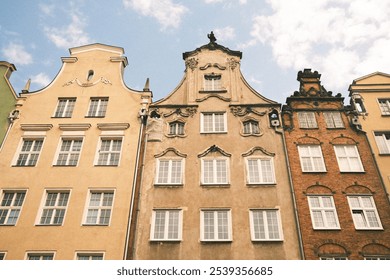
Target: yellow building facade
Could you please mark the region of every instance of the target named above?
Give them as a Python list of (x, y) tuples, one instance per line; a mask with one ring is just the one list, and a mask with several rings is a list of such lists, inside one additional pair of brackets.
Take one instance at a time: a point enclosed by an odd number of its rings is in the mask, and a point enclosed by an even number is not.
[(380, 72), (376, 72), (357, 79), (355, 79), (349, 88), (351, 100), (351, 104), (355, 107), (357, 114), (357, 118), (355, 119), (361, 127), (361, 129), (367, 133), (367, 137), (383, 180), (389, 198), (390, 200), (390, 113), (390, 74)]
[(280, 104), (264, 97), (248, 85), (240, 70), (241, 52), (231, 50), (216, 43), (216, 39), (211, 32), (209, 43), (182, 55), (185, 62), (185, 74), (179, 85), (165, 98), (151, 104), (146, 133), (146, 150), (139, 198), (137, 223), (134, 242), (130, 243), (129, 259), (301, 259), (301, 253), (293, 200), (281, 126), (279, 119)]
[(146, 89), (142, 92), (129, 89), (123, 82), (123, 73), (128, 61), (122, 48), (100, 44), (93, 44), (70, 49), (70, 56), (62, 58), (62, 66), (57, 76), (47, 87), (39, 91), (22, 93), (15, 104), (19, 114), (13, 121), (13, 125), (0, 153), (0, 256), (4, 259), (123, 259), (126, 254), (129, 218), (132, 207), (132, 193), (135, 187), (136, 166), (139, 155), (139, 143), (143, 127), (142, 116), (151, 100), (151, 93)]

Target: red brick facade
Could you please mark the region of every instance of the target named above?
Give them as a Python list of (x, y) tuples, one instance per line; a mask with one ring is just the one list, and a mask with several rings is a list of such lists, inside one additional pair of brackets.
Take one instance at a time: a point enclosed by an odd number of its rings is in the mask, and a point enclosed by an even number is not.
[[(286, 142), (302, 237), (305, 259), (334, 258), (361, 259), (390, 257), (390, 206), (367, 140), (365, 132), (361, 131), (358, 124), (349, 108), (343, 105), (343, 99), (340, 95), (332, 96), (332, 92), (327, 92), (320, 82), (320, 74), (306, 69), (298, 73), (298, 81), (300, 81), (300, 90), (287, 99), (282, 115), (285, 132)], [(330, 227), (314, 228), (309, 203), (309, 197), (320, 197), (333, 198), (334, 205), (333, 211), (323, 207), (323, 216), (336, 211), (338, 219), (338, 226)], [(366, 203), (372, 198), (375, 204), (381, 225), (362, 229), (356, 229), (355, 225), (361, 214), (366, 218), (374, 214), (376, 210), (354, 208), (355, 224), (348, 201), (348, 197), (355, 199), (365, 199)], [(358, 166), (352, 168), (352, 170), (341, 172), (336, 155), (335, 147), (345, 147), (340, 145), (348, 145), (348, 147), (356, 147), (363, 167), (359, 170)], [(320, 147), (325, 166), (324, 170), (304, 170), (301, 164), (300, 153), (297, 146), (304, 147)], [(312, 128), (302, 128), (298, 121), (298, 112), (314, 114), (317, 125)], [(324, 112), (332, 112), (341, 115), (342, 125), (338, 123), (337, 128), (329, 128), (325, 121)], [(367, 219), (367, 224), (373, 222)]]

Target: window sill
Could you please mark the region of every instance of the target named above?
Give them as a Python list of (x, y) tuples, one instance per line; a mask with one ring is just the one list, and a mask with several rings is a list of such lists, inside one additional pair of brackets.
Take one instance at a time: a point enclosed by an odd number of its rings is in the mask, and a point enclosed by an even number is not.
[(385, 229), (381, 228), (355, 228), (355, 230), (360, 231), (382, 231)]
[(274, 183), (247, 183), (247, 185), (246, 183), (247, 187), (251, 188), (266, 187), (274, 187), (278, 184)]
[(182, 240), (175, 240), (163, 239), (159, 240), (161, 239), (152, 239), (148, 241), (151, 243), (166, 243), (173, 244), (177, 243), (178, 244), (182, 242)]
[(36, 165), (12, 165), (12, 167), (36, 167)]
[(390, 153), (379, 153), (378, 155), (382, 157), (386, 157), (390, 156)]
[(53, 167), (77, 167), (77, 165), (53, 165)]
[(93, 165), (96, 167), (117, 167), (120, 165)]
[(201, 136), (203, 133), (204, 135), (211, 134), (226, 134), (229, 132), (225, 131), (221, 131), (223, 132), (200, 132)]
[(199, 241), (203, 244), (222, 244), (231, 243), (234, 241), (232, 240), (201, 240)]
[(57, 119), (70, 119), (73, 117), (69, 116), (71, 117), (65, 117), (53, 116), (50, 118)]
[(230, 188), (230, 184), (228, 183), (225, 184), (223, 183), (219, 184), (202, 184), (199, 186), (206, 188), (210, 187), (211, 188)]
[(252, 240), (254, 239), (250, 240), (253, 242), (251, 243), (283, 243), (284, 241), (283, 239), (279, 239), (271, 240), (273, 239), (265, 240), (267, 239), (261, 240)]
[(82, 224), (82, 226), (94, 226), (103, 227), (107, 227), (110, 225), (108, 224)]
[(307, 174), (320, 174), (327, 173), (326, 169), (325, 171), (302, 171), (302, 173)]
[(330, 130), (340, 130), (340, 129), (344, 130), (347, 128), (343, 127), (334, 127), (330, 128), (328, 127), (325, 129)]
[(363, 170), (364, 171), (340, 171), (341, 174), (363, 174), (367, 173)]
[(48, 226), (51, 227), (59, 226), (63, 226), (63, 224), (35, 224), (35, 226), (42, 227)]
[(185, 185), (181, 184), (154, 184), (154, 187), (159, 188), (181, 188)]
[(313, 228), (314, 231), (341, 231), (341, 228)]
[(105, 118), (105, 116), (85, 116), (85, 118)]
[(214, 94), (212, 93), (216, 94), (227, 93), (227, 90), (225, 89), (220, 89), (216, 90), (200, 90), (199, 93), (204, 94)]

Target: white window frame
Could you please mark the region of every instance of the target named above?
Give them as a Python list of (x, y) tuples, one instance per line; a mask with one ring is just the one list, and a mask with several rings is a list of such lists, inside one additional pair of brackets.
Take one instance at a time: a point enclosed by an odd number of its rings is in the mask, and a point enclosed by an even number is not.
[[(182, 241), (182, 221), (183, 213), (182, 209), (153, 209), (152, 214), (151, 228), (150, 235), (150, 241)], [(177, 237), (173, 236), (170, 230), (173, 226), (177, 233)], [(163, 218), (163, 224), (157, 226), (157, 218)], [(161, 228), (162, 227), (161, 231), (163, 236), (156, 236), (159, 232), (155, 232)]]
[[(230, 174), (229, 159), (225, 157), (206, 158), (208, 157), (201, 159), (201, 184), (204, 185), (228, 185), (229, 183)], [(206, 181), (205, 174), (205, 161), (212, 161), (212, 178), (211, 182), (204, 182)], [(225, 168), (224, 172), (226, 176), (225, 180), (218, 182), (217, 177), (218, 179), (218, 161), (224, 161), (225, 163)]]
[[(228, 242), (232, 241), (232, 222), (231, 209), (217, 209), (213, 208), (215, 209), (201, 209), (200, 214), (200, 240), (203, 242)], [(212, 238), (207, 238), (205, 235), (206, 224), (205, 221), (205, 215), (206, 211), (208, 213), (213, 213), (212, 216), (212, 220), (213, 234)], [(226, 238), (220, 237), (219, 236), (222, 226), (219, 219), (218, 218), (218, 213), (221, 212), (226, 213), (226, 225), (224, 225), (224, 229), (227, 230), (227, 236)]]
[(75, 259), (78, 260), (104, 260), (104, 252), (76, 252), (76, 256)]
[[(55, 252), (28, 252), (27, 251), (25, 260), (54, 260), (55, 258)], [(33, 257), (34, 257), (34, 259), (30, 259)]]
[[(1, 193), (0, 208), (1, 212), (6, 211), (5, 217), (4, 218), (4, 222), (1, 223), (0, 226), (7, 225), (11, 225), (15, 226), (17, 223), (19, 219), (26, 196), (26, 190), (3, 190)], [(10, 200), (9, 199), (5, 200), (5, 196), (6, 194), (10, 194), (12, 193), (13, 195), (10, 202)], [(24, 194), (20, 202), (20, 197), (17, 202), (16, 200), (18, 194)], [(11, 218), (13, 223), (9, 223)], [(10, 204), (11, 205), (6, 205), (6, 204)], [(13, 213), (12, 217), (11, 213)], [(15, 217), (15, 213), (17, 214)], [(16, 203), (17, 205), (14, 204)]]
[[(227, 131), (227, 116), (226, 112), (202, 112), (200, 116), (201, 116), (200, 121), (201, 119), (201, 123), (200, 125), (201, 129), (201, 133), (226, 133)], [(222, 115), (223, 119), (223, 129), (217, 129), (216, 122), (216, 118), (217, 114), (218, 116)], [(205, 116), (207, 115), (211, 115), (212, 120), (211, 121), (211, 127), (209, 130), (205, 130)]]
[[(115, 198), (115, 194), (114, 190), (98, 190), (92, 189), (94, 190), (89, 190), (86, 203), (84, 216), (83, 221), (83, 225), (86, 226), (96, 225), (101, 226), (110, 226), (113, 215), (114, 203)], [(100, 194), (98, 205), (91, 205), (93, 194)], [(112, 195), (111, 205), (103, 205), (105, 196), (109, 194)], [(106, 212), (104, 211), (109, 211), (109, 219), (107, 223), (100, 220), (106, 218), (101, 214)], [(94, 211), (97, 215), (90, 215), (90, 211)], [(92, 222), (90, 219), (96, 220)]]
[[(13, 161), (13, 166), (16, 167), (32, 167), (37, 165), (44, 146), (45, 138), (43, 137), (36, 137), (32, 138), (28, 137), (22, 137)], [(29, 146), (25, 147), (25, 143), (29, 142), (32, 142), (32, 143), (28, 150), (24, 150)], [(22, 160), (21, 156), (26, 156), (26, 158)], [(42, 143), (37, 145), (38, 141)], [(39, 148), (39, 150), (35, 149)], [(25, 162), (22, 164), (20, 163)]]
[(298, 112), (298, 119), (299, 127), (302, 128), (307, 128), (311, 129), (318, 128), (318, 126), (314, 112), (310, 112), (304, 111), (306, 112)]
[[(249, 212), (250, 225), (251, 241), (283, 241), (283, 234), (280, 213), (279, 209), (250, 209)], [(256, 224), (254, 212), (262, 218), (262, 224), (257, 225), (257, 230), (256, 229)], [(271, 229), (277, 225), (277, 237), (273, 237), (271, 234)], [(264, 231), (264, 237), (258, 236), (260, 233), (256, 231), (261, 229), (261, 227)], [(274, 217), (276, 219), (276, 223), (270, 223)], [(271, 213), (277, 214), (273, 217), (267, 215)]]
[(0, 251), (0, 260), (5, 260), (6, 258), (6, 256), (7, 252)]
[[(185, 168), (184, 167), (185, 162), (184, 159), (180, 158), (158, 158), (156, 164), (156, 168), (155, 185), (181, 185), (183, 184), (184, 172)], [(179, 178), (177, 178), (173, 175), (179, 172), (174, 172), (174, 162), (180, 162), (180, 167)], [(166, 172), (167, 174), (162, 173), (166, 173), (161, 170), (163, 161), (165, 164), (167, 161), (168, 165)], [(167, 178), (165, 183), (163, 179)], [(162, 175), (167, 175), (163, 177), (162, 176)]]
[(260, 134), (260, 131), (259, 122), (254, 120), (247, 120), (243, 122), (243, 134), (248, 135), (255, 135)]
[[(246, 158), (247, 182), (247, 184), (274, 184), (276, 183), (275, 178), (274, 163), (273, 158), (267, 157), (248, 157), (250, 158)], [(266, 168), (270, 168), (270, 170), (262, 170), (264, 169), (263, 162), (268, 162), (269, 166), (264, 167)], [(250, 165), (250, 161), (255, 161), (257, 165), (253, 165), (253, 171)], [(256, 172), (258, 174), (252, 174), (252, 175), (256, 175), (254, 176), (250, 176), (252, 172)], [(256, 179), (253, 177), (258, 177), (258, 180), (254, 180)], [(267, 179), (271, 176), (270, 180)]]
[(368, 256), (364, 256), (364, 260), (390, 260), (390, 255), (366, 255)]
[[(302, 172), (326, 172), (326, 168), (323, 155), (322, 152), (321, 146), (316, 144), (310, 144), (306, 145), (298, 145), (298, 150)], [(310, 169), (304, 165), (304, 161), (306, 163), (310, 163)], [(305, 151), (303, 150), (307, 150), (307, 155), (304, 155)], [(303, 159), (307, 159), (309, 161), (307, 161)], [(318, 166), (316, 168), (316, 165), (320, 165)]]
[[(374, 132), (374, 135), (376, 143), (378, 148), (379, 154), (387, 155), (390, 154), (390, 131), (385, 131), (387, 132)], [(388, 136), (388, 140), (387, 138)]]
[[(336, 209), (334, 202), (333, 196), (329, 195), (308, 195), (308, 201), (313, 229), (319, 230), (340, 229), (340, 226)], [(315, 213), (319, 213), (323, 226), (316, 225), (316, 217)], [(327, 213), (332, 213), (336, 225), (334, 226), (330, 225), (331, 221), (331, 217), (328, 216)], [(319, 206), (314, 205), (312, 199), (317, 198)], [(326, 202), (330, 202), (332, 206), (327, 206)], [(329, 199), (329, 201), (324, 200)]]
[[(351, 213), (356, 230), (381, 230), (383, 229), (379, 215), (374, 201), (373, 196), (365, 195), (351, 195), (347, 197)], [(369, 217), (368, 212), (374, 215), (379, 226), (370, 225)], [(363, 201), (369, 198), (370, 204), (373, 206), (365, 206)], [(352, 199), (359, 204), (358, 206), (354, 205)], [(357, 221), (357, 214), (362, 219)], [(360, 224), (364, 223), (364, 225)]]
[[(108, 97), (91, 97), (90, 100), (86, 117), (105, 117), (107, 110), (109, 99)], [(95, 105), (96, 103), (96, 107)]]
[(223, 90), (222, 85), (222, 75), (220, 74), (205, 74), (204, 77), (203, 82), (204, 80), (204, 91), (218, 91)]
[[(123, 139), (125, 138), (121, 137), (109, 137), (104, 136), (100, 137), (99, 142), (96, 153), (94, 164), (96, 166), (119, 166), (120, 164), (122, 153)], [(113, 150), (114, 145), (113, 147), (114, 142), (112, 141), (117, 141), (117, 139), (121, 141), (120, 145), (120, 149), (119, 151), (115, 150)], [(102, 146), (104, 142), (105, 141), (110, 141), (109, 148), (109, 150), (106, 150), (102, 151)], [(119, 156), (117, 160), (112, 161), (114, 156), (118, 154), (119, 154)], [(103, 155), (107, 154), (107, 159), (106, 157), (105, 161)]]
[(181, 136), (185, 134), (184, 131), (184, 126), (185, 126), (184, 122), (178, 121), (174, 121), (169, 123), (169, 131), (168, 135), (173, 136), (177, 135)]
[[(42, 201), (39, 213), (36, 224), (44, 226), (51, 225), (59, 226), (63, 225), (65, 218), (70, 197), (70, 190), (46, 190)], [(66, 198), (65, 205), (63, 199), (65, 194)], [(45, 215), (46, 217), (45, 221), (43, 220)], [(60, 219), (60, 222), (55, 220)], [(48, 203), (53, 205), (47, 205)], [(54, 195), (56, 197), (51, 197)], [(48, 199), (50, 195), (50, 200)]]
[(320, 257), (320, 260), (348, 260), (348, 258), (346, 257), (341, 256), (337, 257)]
[(390, 115), (390, 99), (388, 98), (378, 98), (378, 102), (380, 110), (382, 115)]
[[(339, 167), (340, 172), (364, 172), (364, 169), (361, 161), (359, 152), (356, 145), (351, 145), (347, 144), (349, 145), (334, 145), (334, 149), (337, 160)], [(353, 147), (353, 154), (350, 153), (351, 149), (346, 148), (348, 147)], [(357, 165), (357, 167), (353, 168), (353, 162), (354, 160)], [(341, 155), (340, 152), (342, 149), (345, 154), (345, 156)], [(341, 162), (341, 158), (346, 159), (342, 161)], [(343, 162), (348, 164), (347, 165), (343, 164)]]
[(339, 111), (325, 111), (327, 112), (323, 112), (324, 117), (327, 128), (344, 128), (344, 125), (341, 114)]
[[(54, 166), (78, 166), (83, 146), (84, 140), (84, 138), (80, 136), (80, 137), (74, 136), (76, 137), (62, 137), (59, 142), (57, 149), (55, 160), (53, 163)], [(71, 143), (69, 147), (69, 150), (62, 151), (63, 145), (65, 141), (70, 141)], [(60, 162), (59, 163), (60, 156), (64, 156), (65, 160), (64, 164), (59, 164)], [(80, 147), (79, 147), (75, 145), (75, 141), (81, 141)], [(76, 161), (75, 163), (73, 162)]]
[[(53, 116), (55, 118), (71, 118), (72, 116), (76, 101), (76, 98), (59, 98), (57, 104), (56, 109)], [(61, 104), (64, 103), (66, 104)]]

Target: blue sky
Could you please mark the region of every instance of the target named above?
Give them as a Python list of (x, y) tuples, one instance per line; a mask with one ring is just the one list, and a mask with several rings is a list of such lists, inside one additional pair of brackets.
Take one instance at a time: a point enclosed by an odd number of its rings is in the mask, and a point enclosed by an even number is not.
[(92, 43), (100, 43), (123, 47), (130, 64), (125, 69), (125, 83), (132, 89), (141, 90), (149, 77), (155, 101), (168, 95), (177, 85), (183, 77), (185, 69), (181, 54), (208, 43), (207, 34), (213, 30), (220, 45), (243, 52), (241, 70), (248, 83), (264, 96), (282, 103), (299, 87), (296, 77), (298, 71), (308, 67), (322, 74), (322, 83), (328, 91), (341, 92), (347, 98), (349, 84), (355, 79), (377, 71), (390, 73), (390, 1), (384, 0), (194, 0), (187, 1), (171, 0), (88, 0), (66, 1), (44, 0), (31, 1), (19, 0), (3, 0), (0, 21), (0, 59), (14, 64), (18, 70), (11, 75), (11, 82), (17, 92), (21, 91), (28, 79), (32, 78), (31, 91), (41, 89), (50, 83), (61, 68), (61, 57), (69, 57), (69, 48)]

